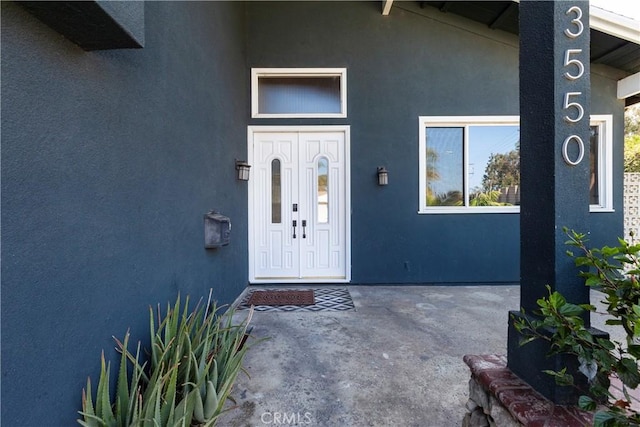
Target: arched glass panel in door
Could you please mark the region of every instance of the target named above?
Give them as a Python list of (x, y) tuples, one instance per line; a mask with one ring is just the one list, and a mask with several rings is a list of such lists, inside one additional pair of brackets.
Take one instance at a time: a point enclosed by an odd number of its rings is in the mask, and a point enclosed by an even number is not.
[(281, 163), (279, 159), (274, 159), (271, 163), (271, 205), (272, 209), (271, 216), (271, 221), (273, 224), (277, 224), (281, 223), (282, 217), (282, 202), (281, 171)]
[(328, 223), (329, 217), (329, 175), (328, 173), (329, 163), (327, 158), (321, 157), (317, 163), (317, 193), (316, 197), (317, 203), (318, 223)]

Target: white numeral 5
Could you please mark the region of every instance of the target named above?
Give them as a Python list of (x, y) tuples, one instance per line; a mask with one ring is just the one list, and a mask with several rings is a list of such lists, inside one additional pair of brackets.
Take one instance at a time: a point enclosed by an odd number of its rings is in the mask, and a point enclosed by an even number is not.
[(567, 122), (576, 123), (582, 119), (584, 114), (584, 110), (581, 104), (577, 102), (569, 102), (570, 96), (579, 96), (583, 93), (579, 92), (567, 92), (565, 95), (563, 109), (567, 109), (571, 107), (575, 107), (579, 113), (575, 119), (570, 118), (568, 114), (564, 117)]
[(584, 64), (578, 59), (571, 59), (570, 55), (574, 54), (578, 54), (582, 53), (582, 49), (567, 49), (565, 53), (564, 66), (566, 67), (570, 65), (575, 65), (578, 70), (577, 74), (572, 74), (568, 71), (564, 73), (565, 77), (570, 80), (575, 80), (580, 78), (583, 74), (585, 70)]

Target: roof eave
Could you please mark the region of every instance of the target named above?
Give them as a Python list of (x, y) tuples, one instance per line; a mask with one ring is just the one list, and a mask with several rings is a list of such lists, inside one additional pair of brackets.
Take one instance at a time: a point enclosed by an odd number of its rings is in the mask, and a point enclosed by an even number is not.
[(634, 20), (594, 6), (590, 6), (590, 26), (591, 28), (616, 37), (632, 42), (636, 44), (640, 44), (640, 22)]

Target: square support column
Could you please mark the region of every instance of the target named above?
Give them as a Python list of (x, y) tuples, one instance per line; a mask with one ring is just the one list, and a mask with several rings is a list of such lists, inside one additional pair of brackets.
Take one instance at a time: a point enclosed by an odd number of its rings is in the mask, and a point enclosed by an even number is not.
[[(564, 227), (581, 232), (588, 232), (590, 165), (589, 152), (590, 56), (589, 1), (549, 1), (521, 0), (520, 5), (520, 95), (521, 145), (520, 149), (521, 181), (520, 231), (521, 235), (521, 305), (529, 316), (537, 309), (537, 300), (548, 295), (546, 285), (561, 293), (571, 302), (578, 304), (589, 303), (589, 291), (570, 257), (566, 255)], [(571, 370), (572, 361), (564, 357), (547, 357), (548, 345), (540, 340), (522, 347), (518, 343), (519, 337), (510, 320), (508, 348), (508, 366), (513, 372), (555, 403), (574, 403), (578, 396), (571, 388), (556, 386), (553, 377), (543, 373), (544, 369), (558, 370), (568, 365)], [(588, 312), (584, 321), (589, 325)]]

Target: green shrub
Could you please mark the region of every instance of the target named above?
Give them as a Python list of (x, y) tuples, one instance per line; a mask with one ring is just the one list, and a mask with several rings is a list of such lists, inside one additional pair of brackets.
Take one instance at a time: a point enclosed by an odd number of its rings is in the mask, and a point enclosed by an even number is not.
[[(558, 292), (552, 292), (548, 285), (549, 296), (538, 300), (537, 318), (514, 317), (514, 325), (523, 336), (522, 345), (536, 339), (549, 340), (551, 353), (564, 353), (576, 356), (580, 364), (579, 371), (588, 378), (590, 396), (580, 396), (579, 405), (584, 410), (598, 410), (594, 417), (594, 426), (640, 426), (640, 413), (630, 407), (633, 401), (638, 401), (631, 395), (630, 390), (637, 389), (640, 383), (640, 371), (638, 363), (640, 359), (640, 244), (633, 245), (620, 238), (618, 246), (589, 249), (586, 245), (585, 235), (564, 229), (569, 237), (567, 244), (579, 250), (581, 255), (575, 255), (570, 249), (567, 254), (574, 258), (576, 266), (584, 269), (579, 274), (584, 277), (586, 286), (597, 289), (605, 295), (604, 303), (610, 316), (605, 324), (621, 326), (625, 333), (625, 342), (595, 337), (585, 325), (582, 317), (586, 311), (593, 312), (597, 309), (589, 304), (578, 305), (570, 303)], [(557, 383), (563, 385), (574, 385), (573, 377), (564, 370), (558, 371), (544, 371), (555, 377)], [(621, 398), (613, 395), (610, 390), (610, 380), (614, 376), (621, 381)]]
[(640, 172), (640, 134), (636, 134), (625, 137), (624, 160), (624, 172), (629, 173), (636, 173)]
[[(77, 421), (85, 427), (164, 426), (213, 426), (223, 410), (238, 373), (242, 370), (242, 362), (249, 347), (245, 342), (252, 313), (238, 325), (232, 325), (234, 310), (230, 309), (223, 316), (216, 304), (210, 305), (211, 293), (206, 307), (200, 303), (190, 312), (188, 296), (182, 309), (180, 295), (173, 306), (168, 305), (164, 315), (158, 305), (156, 316), (150, 307), (150, 329), (151, 347), (148, 361), (141, 362), (139, 342), (135, 354), (128, 351), (129, 331), (122, 342), (114, 338), (121, 356), (115, 398), (111, 402), (110, 377), (110, 363), (106, 363), (103, 352), (101, 359), (101, 371), (94, 405), (90, 377), (82, 394), (82, 419)], [(127, 375), (131, 365), (131, 376)]]

